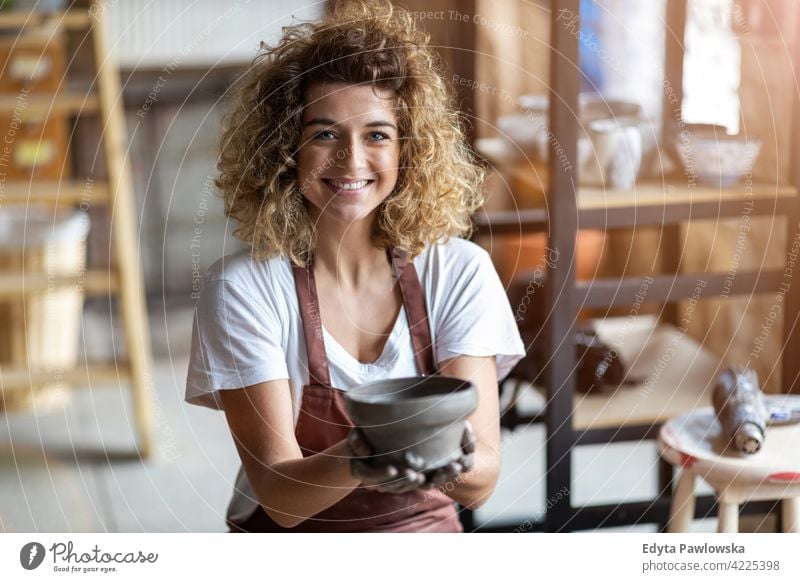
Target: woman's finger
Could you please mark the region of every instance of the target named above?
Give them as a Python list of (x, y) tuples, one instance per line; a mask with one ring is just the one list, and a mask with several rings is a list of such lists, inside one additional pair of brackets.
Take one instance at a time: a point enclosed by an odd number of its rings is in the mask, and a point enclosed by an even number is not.
[(409, 451), (405, 451), (403, 456), (405, 462), (408, 467), (414, 471), (422, 471), (424, 468), (426, 463), (424, 459), (420, 456), (414, 453)]
[(369, 485), (381, 483), (395, 479), (398, 475), (398, 469), (392, 465), (374, 465), (366, 461), (354, 457), (351, 461), (351, 472), (354, 476), (362, 481), (364, 485)]
[(467, 455), (474, 453), (476, 448), (476, 440), (475, 436), (474, 431), (470, 422), (466, 419), (464, 430), (462, 437), (461, 447), (464, 454)]
[(459, 461), (454, 461), (442, 468), (442, 470), (446, 477), (445, 480), (450, 481), (454, 480), (460, 474), (463, 472), (463, 466)]
[(376, 485), (374, 488), (382, 492), (393, 493), (403, 493), (421, 488), (424, 484), (426, 480), (424, 475), (410, 469), (404, 469), (399, 476), (394, 479)]
[(471, 470), (474, 466), (474, 454), (465, 454), (459, 461), (463, 467), (463, 472), (467, 472)]
[(355, 427), (348, 433), (347, 440), (347, 445), (352, 455), (359, 457), (367, 457), (371, 456), (373, 451), (363, 435), (362, 431), (359, 428)]
[(429, 479), (435, 487), (441, 486), (448, 482), (449, 478), (449, 475), (447, 471), (441, 469), (434, 471), (430, 476), (429, 474)]

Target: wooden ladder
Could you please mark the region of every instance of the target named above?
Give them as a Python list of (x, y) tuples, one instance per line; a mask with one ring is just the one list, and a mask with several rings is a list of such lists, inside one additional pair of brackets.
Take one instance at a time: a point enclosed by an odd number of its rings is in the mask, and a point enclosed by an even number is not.
[[(0, 300), (18, 299), (30, 293), (40, 293), (53, 288), (81, 288), (86, 296), (105, 296), (116, 299), (124, 331), (127, 359), (101, 364), (87, 364), (66, 370), (12, 369), (0, 368), (0, 391), (29, 390), (31, 386), (61, 382), (74, 386), (113, 385), (120, 381), (127, 382), (131, 390), (140, 457), (147, 458), (153, 451), (151, 350), (135, 220), (136, 213), (131, 170), (126, 155), (127, 137), (118, 67), (107, 49), (105, 17), (106, 9), (102, 2), (93, 1), (88, 9), (71, 9), (57, 13), (15, 12), (0, 13), (0, 30), (22, 32), (27, 28), (49, 24), (71, 34), (82, 49), (91, 55), (94, 76), (88, 89), (69, 87), (52, 94), (32, 93), (27, 97), (26, 111), (37, 110), (47, 113), (57, 110), (77, 116), (97, 115), (101, 124), (102, 149), (105, 155), (107, 180), (100, 182), (88, 177), (84, 180), (42, 181), (35, 179), (5, 183), (0, 200), (0, 207), (10, 203), (49, 203), (76, 207), (84, 203), (89, 190), (92, 204), (105, 204), (109, 207), (111, 251), (115, 260), (108, 262), (108, 268), (87, 270), (78, 277), (55, 277), (42, 274), (0, 272)], [(0, 112), (13, 111), (15, 98), (0, 97)], [(69, 61), (63, 78), (70, 80)]]

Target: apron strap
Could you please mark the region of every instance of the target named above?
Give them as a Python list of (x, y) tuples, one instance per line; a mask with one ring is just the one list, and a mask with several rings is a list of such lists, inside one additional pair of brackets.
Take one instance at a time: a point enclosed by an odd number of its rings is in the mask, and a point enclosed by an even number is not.
[(309, 372), (309, 384), (331, 387), (330, 375), (325, 347), (316, 285), (314, 277), (313, 264), (309, 268), (293, 265), (293, 271), (303, 327), (305, 341), (307, 352)]
[(404, 304), (407, 314), (418, 372), (424, 376), (436, 374), (436, 368), (434, 359), (432, 338), (428, 319), (424, 292), (415, 268), (413, 262), (409, 260), (409, 252), (395, 247), (387, 251), (393, 267), (394, 276), (399, 279)]

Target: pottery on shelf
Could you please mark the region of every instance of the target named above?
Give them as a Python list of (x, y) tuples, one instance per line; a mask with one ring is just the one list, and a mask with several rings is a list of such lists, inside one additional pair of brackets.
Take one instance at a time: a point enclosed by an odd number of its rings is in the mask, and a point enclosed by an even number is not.
[[(641, 106), (632, 102), (605, 99), (595, 94), (580, 94), (578, 113), (579, 119), (577, 153), (578, 181), (584, 185), (601, 186), (622, 189), (632, 188), (639, 173), (643, 154), (643, 126), (645, 122)], [(512, 147), (529, 155), (534, 161), (547, 162), (552, 142), (554, 147), (560, 147), (549, 128), (549, 96), (542, 94), (522, 95), (519, 100), (521, 113), (503, 116), (496, 121), (501, 135)]]
[(397, 378), (377, 381), (349, 389), (344, 395), (345, 408), (355, 426), (360, 427), (366, 439), (371, 446), (378, 462), (400, 463), (406, 451), (414, 453), (426, 461), (423, 470), (439, 468), (461, 456), (461, 444), (466, 418), (477, 406), (477, 389), (473, 383), (460, 379), (443, 376)]
[(729, 135), (721, 128), (710, 126), (688, 126), (683, 132), (675, 137), (674, 145), (684, 168), (684, 173), (690, 180), (694, 175), (699, 183), (715, 187), (730, 187), (736, 185), (753, 168), (761, 149), (762, 140), (753, 136), (739, 135)]
[(548, 150), (547, 119), (540, 115), (525, 113), (500, 116), (497, 120), (497, 129), (501, 136), (516, 150), (520, 150), (524, 153), (530, 155), (533, 160), (538, 161), (546, 159)]

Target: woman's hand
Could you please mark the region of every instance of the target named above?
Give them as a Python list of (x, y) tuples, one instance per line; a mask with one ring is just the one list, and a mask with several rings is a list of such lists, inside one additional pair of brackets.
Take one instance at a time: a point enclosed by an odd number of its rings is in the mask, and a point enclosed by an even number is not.
[(399, 467), (393, 464), (377, 462), (373, 457), (374, 453), (359, 427), (354, 427), (348, 435), (347, 440), (348, 449), (351, 455), (351, 472), (353, 476), (361, 480), (364, 487), (368, 489), (386, 493), (404, 493), (421, 488), (425, 482), (425, 475), (420, 471), (424, 466), (424, 460), (419, 456), (409, 452), (404, 453), (405, 467)]
[(470, 471), (474, 465), (474, 453), (476, 448), (475, 441), (475, 435), (470, 422), (466, 421), (461, 443), (462, 455), (457, 459), (440, 468), (425, 473), (426, 481), (424, 488), (428, 489), (441, 486), (456, 479), (461, 474)]
[(470, 422), (466, 421), (461, 443), (462, 455), (457, 459), (440, 468), (424, 472), (425, 460), (411, 452), (404, 452), (404, 466), (376, 462), (371, 458), (374, 453), (358, 427), (353, 428), (347, 438), (348, 449), (351, 454), (351, 471), (354, 476), (362, 481), (362, 485), (369, 489), (387, 493), (403, 493), (419, 489), (430, 489), (444, 484), (454, 479), (460, 474), (470, 470), (474, 463), (475, 437)]

